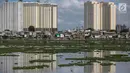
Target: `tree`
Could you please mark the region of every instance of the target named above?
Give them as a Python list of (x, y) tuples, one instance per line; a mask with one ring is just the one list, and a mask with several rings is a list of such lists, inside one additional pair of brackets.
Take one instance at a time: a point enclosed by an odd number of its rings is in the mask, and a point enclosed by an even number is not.
[(34, 32), (35, 31), (35, 27), (33, 26), (29, 26), (28, 31), (30, 31)]
[(110, 30), (110, 32), (116, 32), (116, 30)]
[(9, 29), (5, 29), (4, 31), (11, 31)]
[(88, 30), (95, 31), (93, 30), (95, 29), (91, 28), (86, 29)]
[(3, 35), (2, 38), (5, 39), (10, 38), (6, 35)]
[(121, 33), (124, 32), (129, 32), (129, 30), (127, 29), (123, 29), (121, 32)]

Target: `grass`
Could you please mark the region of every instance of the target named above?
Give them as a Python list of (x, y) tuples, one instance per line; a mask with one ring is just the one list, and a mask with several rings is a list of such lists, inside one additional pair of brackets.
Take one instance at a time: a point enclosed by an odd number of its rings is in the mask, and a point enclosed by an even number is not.
[[(101, 39), (95, 40), (97, 39), (91, 40), (93, 39), (81, 40), (56, 40), (58, 41), (54, 40), (40, 40), (26, 39), (12, 39), (8, 40), (0, 40), (1, 44), (0, 42), (0, 45), (18, 45), (16, 46), (20, 45), (29, 46), (31, 45), (36, 46), (43, 46), (44, 45), (53, 46), (58, 45), (56, 46), (64, 45), (62, 46), (72, 45), (76, 45), (74, 46), (78, 45), (82, 46), (80, 45), (114, 45), (112, 44), (117, 45), (122, 44), (123, 45), (127, 45), (125, 44), (130, 45), (130, 43), (126, 43), (126, 41), (129, 42), (129, 40), (122, 40), (124, 39), (121, 40), (117, 39), (119, 40), (108, 39), (110, 40), (106, 39)], [(85, 42), (86, 40), (86, 44)]]
[[(69, 40), (71, 41), (65, 40), (56, 41), (52, 40), (41, 40), (25, 39), (21, 39), (19, 40), (15, 39), (12, 39), (8, 40), (0, 40), (1, 41), (0, 45), (4, 45), (9, 48), (4, 49), (6, 48), (0, 48), (1, 52), (0, 50), (0, 53), (17, 52), (25, 52), (29, 53), (29, 51), (34, 52), (37, 50), (41, 50), (40, 51), (42, 50), (43, 53), (76, 53), (81, 51), (84, 52), (90, 52), (95, 50), (102, 51), (100, 50), (111, 51), (130, 51), (130, 43), (125, 43), (127, 42), (125, 41), (130, 42), (129, 40), (123, 40), (123, 39), (119, 41), (117, 40), (110, 39), (110, 40), (107, 39), (103, 40), (105, 39), (98, 40), (94, 40), (90, 39), (86, 40), (87, 42), (85, 43), (85, 40)], [(34, 48), (35, 46), (39, 46), (39, 49)], [(17, 46), (25, 46), (21, 48)], [(16, 46), (14, 47), (8, 47), (10, 46)], [(29, 48), (26, 48), (30, 46), (33, 46)], [(49, 50), (44, 48), (50, 48)]]

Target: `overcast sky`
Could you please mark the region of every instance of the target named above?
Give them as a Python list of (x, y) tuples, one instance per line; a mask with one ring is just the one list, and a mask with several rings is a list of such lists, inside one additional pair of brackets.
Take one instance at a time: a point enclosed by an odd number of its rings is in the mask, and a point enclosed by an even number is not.
[[(58, 4), (58, 26), (59, 30), (71, 29), (76, 27), (80, 27), (84, 25), (84, 7), (83, 2), (85, 1), (89, 1), (87, 0), (50, 0), (51, 4), (52, 3)], [(118, 23), (123, 24), (127, 24), (125, 25), (130, 26), (129, 24), (130, 22), (130, 5), (129, 7), (130, 3), (130, 0), (103, 0), (106, 1), (113, 1), (117, 3), (127, 3), (127, 13), (123, 14), (125, 13), (119, 13), (119, 11), (117, 11), (117, 23), (120, 24)], [(37, 1), (35, 0), (23, 0), (26, 1)], [(15, 0), (9, 0), (12, 1), (17, 1)], [(41, 0), (42, 3), (44, 0)], [(99, 1), (101, 0), (97, 0)]]

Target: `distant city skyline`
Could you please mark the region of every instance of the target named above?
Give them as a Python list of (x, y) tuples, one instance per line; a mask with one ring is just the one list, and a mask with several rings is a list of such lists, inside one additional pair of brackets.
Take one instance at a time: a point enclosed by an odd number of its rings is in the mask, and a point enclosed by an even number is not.
[[(83, 1), (81, 0), (51, 0), (52, 3), (57, 3), (58, 5), (58, 9), (59, 7), (58, 12), (59, 13), (58, 18), (59, 18), (58, 23), (59, 30), (61, 30), (64, 29), (62, 30), (76, 28), (78, 26), (83, 26), (84, 22), (83, 19), (84, 21), (84, 12), (83, 8), (84, 10)], [(130, 11), (129, 13), (130, 9), (130, 0), (115, 0), (119, 3), (127, 3), (127, 13), (125, 14), (120, 14), (117, 10), (117, 24), (125, 24), (130, 27), (129, 23), (130, 23), (129, 19), (130, 17)], [(116, 1), (114, 0), (103, 0), (106, 1)], [(8, 0), (11, 1), (17, 1), (15, 0)], [(23, 0), (26, 1), (32, 1), (30, 0)], [(44, 1), (42, 0), (41, 0), (42, 2)], [(89, 0), (84, 0), (87, 1)], [(100, 1), (102, 0), (97, 0)], [(34, 1), (36, 0), (32, 0)]]

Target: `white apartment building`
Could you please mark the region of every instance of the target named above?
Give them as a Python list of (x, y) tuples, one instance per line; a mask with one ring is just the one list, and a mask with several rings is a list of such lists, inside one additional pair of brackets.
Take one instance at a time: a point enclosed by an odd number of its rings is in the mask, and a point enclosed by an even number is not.
[(33, 26), (37, 29), (35, 30), (48, 30), (52, 31), (53, 30), (57, 30), (57, 5), (50, 4), (46, 4), (33, 2), (31, 3), (30, 1), (29, 3), (27, 2), (25, 3), (24, 4), (24, 9), (23, 7), (24, 11), (24, 22), (23, 20), (24, 24), (24, 29), (27, 30), (29, 26)]
[(101, 2), (102, 12), (102, 22), (101, 20), (102, 24), (102, 29), (105, 30), (116, 30), (116, 6), (113, 2), (109, 2), (107, 3)]
[(40, 16), (41, 14), (40, 19), (40, 27), (43, 28), (43, 26), (46, 30), (50, 28), (51, 28), (52, 22), (51, 23), (52, 19), (51, 17), (52, 17), (51, 11), (52, 13), (51, 5), (49, 4), (40, 4)]
[(115, 30), (116, 28), (116, 5), (112, 2), (100, 2), (100, 3), (96, 1), (89, 1), (85, 3), (84, 4), (84, 27), (85, 29), (90, 28), (92, 28), (96, 30)]
[(98, 30), (102, 29), (100, 27), (100, 9), (99, 8), (100, 4), (98, 2), (94, 1), (91, 2), (89, 1), (85, 3), (84, 6), (84, 25), (85, 29), (89, 28), (93, 28), (97, 30)]
[(58, 24), (57, 26), (58, 23), (58, 9), (57, 5), (53, 4), (52, 7), (52, 29), (53, 27), (52, 31), (56, 31), (57, 29)]
[(53, 30), (57, 31), (58, 18), (56, 17), (58, 16), (57, 13), (58, 12), (57, 5), (51, 4), (47, 4), (36, 2), (24, 2), (18, 1), (20, 2), (5, 2), (1, 5), (0, 6), (0, 31), (5, 31), (3, 30), (8, 29), (14, 31), (21, 31), (26, 30), (24, 31), (28, 30), (29, 26), (35, 26), (33, 27), (37, 29), (35, 30), (48, 30), (53, 31)]
[(23, 21), (24, 27), (22, 28), (28, 28), (30, 26), (34, 26), (36, 28), (40, 27), (39, 26), (39, 4), (36, 2), (24, 2), (23, 5), (23, 14), (24, 12), (23, 17)]
[(23, 29), (23, 13), (22, 9), (23, 11), (23, 6), (22, 2), (6, 2), (1, 5), (0, 6), (0, 31), (5, 31), (3, 30), (7, 29), (14, 31), (22, 31)]

